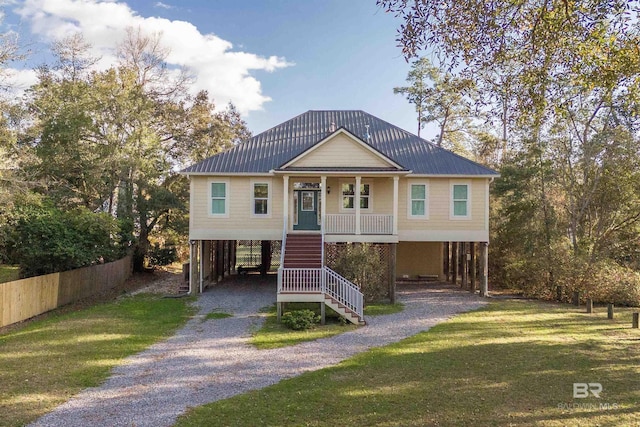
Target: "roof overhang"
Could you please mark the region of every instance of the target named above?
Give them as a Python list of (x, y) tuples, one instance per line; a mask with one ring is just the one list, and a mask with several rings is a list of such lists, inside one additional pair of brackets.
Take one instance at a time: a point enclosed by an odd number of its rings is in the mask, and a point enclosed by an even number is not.
[(270, 172), (276, 175), (286, 175), (309, 176), (385, 176), (404, 176), (412, 173), (410, 170), (368, 170), (356, 169), (334, 170), (307, 169), (303, 170), (297, 169), (292, 170), (288, 169), (277, 169)]
[(273, 171), (267, 172), (237, 172), (233, 173), (227, 172), (182, 172), (182, 171), (178, 174), (188, 176), (186, 177), (193, 176), (273, 176)]

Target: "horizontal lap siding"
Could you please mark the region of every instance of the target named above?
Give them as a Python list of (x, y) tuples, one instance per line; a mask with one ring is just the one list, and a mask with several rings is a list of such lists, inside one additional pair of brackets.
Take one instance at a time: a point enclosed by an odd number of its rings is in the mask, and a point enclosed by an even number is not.
[[(488, 179), (459, 179), (437, 178), (417, 179), (401, 179), (399, 187), (399, 198), (398, 235), (400, 240), (419, 241), (488, 241), (487, 214), (486, 197), (488, 189)], [(408, 186), (410, 182), (424, 182), (428, 182), (428, 198), (429, 212), (428, 219), (408, 219)], [(451, 187), (451, 182), (460, 183), (465, 182), (470, 184), (470, 201), (471, 219), (450, 219)]]
[(334, 138), (326, 142), (291, 165), (293, 167), (390, 167), (389, 163), (385, 161), (376, 154), (361, 145), (345, 135), (336, 135)]
[[(274, 238), (282, 234), (282, 214), (283, 188), (282, 178), (278, 177), (221, 177), (191, 176), (191, 183), (190, 232), (190, 239), (251, 239), (253, 235), (257, 239), (263, 238)], [(228, 192), (228, 217), (213, 217), (209, 215), (211, 208), (210, 204), (209, 185), (212, 180), (227, 181), (229, 185)], [(256, 217), (252, 215), (252, 182), (270, 182), (270, 217)], [(237, 230), (236, 237), (231, 234)]]

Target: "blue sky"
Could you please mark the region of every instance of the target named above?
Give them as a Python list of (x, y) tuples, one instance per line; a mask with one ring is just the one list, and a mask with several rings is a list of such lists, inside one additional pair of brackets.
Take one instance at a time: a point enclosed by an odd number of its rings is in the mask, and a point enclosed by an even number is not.
[[(49, 61), (45, 44), (74, 31), (81, 31), (103, 59), (102, 66), (106, 67), (115, 60), (113, 53), (116, 41), (123, 36), (125, 25), (159, 33), (171, 50), (168, 63), (189, 68), (196, 77), (196, 89), (207, 89), (218, 104), (223, 105), (230, 100), (240, 109), (252, 132), (259, 133), (309, 109), (362, 109), (411, 132), (416, 133), (416, 115), (414, 109), (402, 96), (393, 94), (393, 87), (404, 85), (409, 68), (395, 42), (399, 20), (377, 7), (374, 0), (279, 0), (141, 1), (137, 0), (101, 2), (97, 0), (24, 0), (4, 3), (4, 30), (18, 31), (21, 39), (33, 52), (27, 66)], [(30, 75), (23, 70), (20, 80), (27, 84)], [(13, 64), (17, 69), (26, 65)]]

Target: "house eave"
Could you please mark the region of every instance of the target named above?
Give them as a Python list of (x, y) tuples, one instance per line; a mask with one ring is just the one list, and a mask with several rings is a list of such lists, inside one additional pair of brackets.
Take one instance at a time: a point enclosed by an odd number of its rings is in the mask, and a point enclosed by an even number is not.
[(178, 174), (183, 175), (188, 177), (192, 175), (197, 176), (271, 176), (275, 175), (271, 172), (209, 172), (184, 172), (182, 171)]
[(378, 176), (403, 176), (411, 174), (411, 170), (399, 170), (377, 171), (355, 170), (342, 170), (338, 171), (316, 170), (295, 170), (278, 169), (270, 171), (275, 175), (319, 176), (319, 175), (334, 176), (352, 176), (356, 175), (367, 176), (373, 175)]

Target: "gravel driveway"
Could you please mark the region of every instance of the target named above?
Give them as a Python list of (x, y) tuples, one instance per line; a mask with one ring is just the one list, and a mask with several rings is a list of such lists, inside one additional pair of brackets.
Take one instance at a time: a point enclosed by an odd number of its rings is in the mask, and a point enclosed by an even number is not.
[[(199, 314), (171, 338), (127, 359), (126, 363), (114, 370), (111, 377), (101, 386), (85, 390), (68, 402), (36, 421), (32, 426), (169, 426), (190, 406), (197, 406), (268, 386), (281, 380), (336, 364), (349, 357), (370, 348), (386, 345), (425, 330), (459, 313), (475, 309), (486, 303), (481, 298), (444, 285), (424, 287), (404, 287), (398, 289), (398, 298), (406, 305), (403, 312), (385, 316), (367, 317), (368, 325), (340, 335), (283, 349), (258, 350), (247, 344), (251, 329), (260, 326), (263, 320), (257, 309), (274, 303), (276, 294), (275, 285), (248, 281), (240, 282), (236, 281), (208, 290), (198, 298)], [(232, 313), (234, 317), (204, 321), (204, 316), (214, 310)]]

